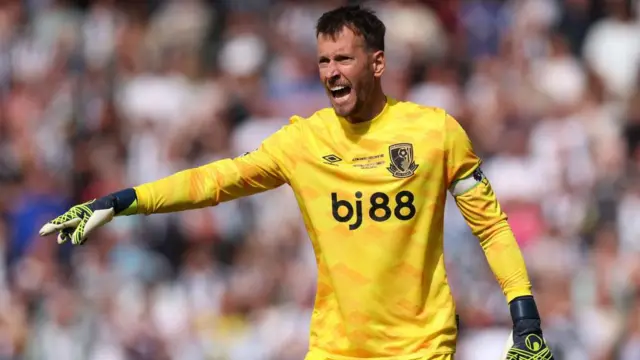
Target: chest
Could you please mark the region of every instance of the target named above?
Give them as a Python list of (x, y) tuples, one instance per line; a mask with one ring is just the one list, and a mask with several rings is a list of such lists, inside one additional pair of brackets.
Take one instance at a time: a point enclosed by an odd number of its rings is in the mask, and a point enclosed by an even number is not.
[(299, 149), (298, 162), (295, 166), (294, 181), (302, 187), (311, 187), (319, 189), (344, 190), (362, 189), (384, 191), (411, 188), (424, 188), (427, 183), (439, 186), (443, 173), (443, 148), (410, 134), (406, 136), (400, 135), (381, 136), (348, 141), (334, 141), (324, 138)]
[(408, 224), (415, 220), (420, 209), (440, 201), (445, 191), (443, 179), (444, 172), (442, 149), (407, 136), (384, 137), (349, 143), (325, 141), (318, 142), (299, 150), (299, 162), (295, 167), (294, 177), (291, 184), (302, 207), (309, 213), (309, 221), (313, 221), (316, 228), (338, 229), (351, 232), (362, 229), (393, 227), (399, 224)]

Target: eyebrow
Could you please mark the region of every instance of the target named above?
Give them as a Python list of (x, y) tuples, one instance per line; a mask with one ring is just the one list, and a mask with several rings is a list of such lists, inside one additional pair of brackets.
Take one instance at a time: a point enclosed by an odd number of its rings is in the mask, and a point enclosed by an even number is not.
[(339, 58), (353, 58), (354, 56), (355, 55), (342, 51), (340, 52), (336, 52), (330, 55), (319, 55), (318, 58), (320, 60), (324, 59)]

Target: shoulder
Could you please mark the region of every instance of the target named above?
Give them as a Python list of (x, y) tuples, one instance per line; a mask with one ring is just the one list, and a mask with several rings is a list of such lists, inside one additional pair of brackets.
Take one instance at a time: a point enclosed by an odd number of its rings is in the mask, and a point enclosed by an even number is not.
[(446, 127), (446, 118), (450, 117), (444, 109), (437, 107), (421, 105), (410, 101), (397, 101), (393, 100), (391, 103), (391, 112), (394, 117), (399, 117), (411, 122), (413, 122), (422, 127), (442, 129)]
[(290, 124), (298, 124), (303, 125), (325, 120), (330, 119), (337, 119), (335, 113), (332, 108), (322, 108), (311, 115), (307, 117), (303, 117), (298, 115), (294, 115), (290, 117)]
[(310, 131), (312, 132), (316, 132), (327, 127), (327, 123), (328, 124), (339, 121), (333, 109), (331, 108), (324, 108), (315, 112), (307, 117), (296, 115), (291, 116), (289, 120), (289, 126), (295, 127), (297, 131), (304, 132)]
[(400, 115), (400, 114), (408, 118), (423, 120), (428, 121), (436, 121), (444, 119), (447, 113), (444, 109), (437, 107), (427, 106), (408, 101), (391, 101), (391, 109), (395, 114)]

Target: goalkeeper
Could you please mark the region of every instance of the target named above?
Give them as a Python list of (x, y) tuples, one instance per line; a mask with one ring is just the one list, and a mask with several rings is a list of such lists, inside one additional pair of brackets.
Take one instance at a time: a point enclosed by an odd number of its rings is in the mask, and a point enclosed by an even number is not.
[(320, 77), (332, 106), (318, 111), (308, 118), (292, 117), (290, 123), (264, 140), (258, 149), (245, 155), (182, 171), (163, 179), (122, 190), (77, 206), (43, 226), (40, 235), (58, 234), (58, 242), (84, 243), (94, 230), (118, 216), (174, 212), (202, 208), (287, 185), (294, 191), (315, 251), (318, 270), (317, 291), (311, 322), (309, 348), (306, 360), (344, 360), (367, 359), (410, 360), (452, 360), (458, 334), (454, 303), (445, 271), (443, 251), (443, 222), (447, 191), (452, 194), (460, 211), (479, 240), (488, 261), (503, 291), (513, 319), (513, 344), (508, 353), (509, 359), (554, 359), (543, 339), (540, 320), (521, 252), (488, 180), (483, 174), (468, 137), (457, 121), (443, 110), (395, 100), (385, 95), (380, 81), (386, 66), (384, 48), (385, 26), (372, 11), (356, 6), (346, 6), (324, 13), (316, 23), (317, 45), (317, 63)]

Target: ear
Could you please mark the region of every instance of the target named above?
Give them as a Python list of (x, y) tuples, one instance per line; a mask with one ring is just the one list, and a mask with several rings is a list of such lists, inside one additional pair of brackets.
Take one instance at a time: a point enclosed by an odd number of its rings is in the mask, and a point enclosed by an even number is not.
[(380, 50), (376, 51), (372, 54), (372, 67), (374, 75), (374, 76), (378, 78), (381, 77), (384, 72), (386, 65), (386, 61), (384, 51)]

